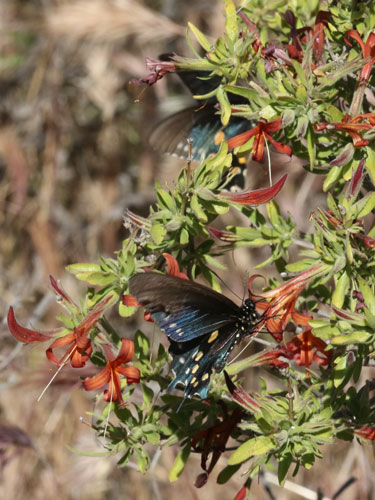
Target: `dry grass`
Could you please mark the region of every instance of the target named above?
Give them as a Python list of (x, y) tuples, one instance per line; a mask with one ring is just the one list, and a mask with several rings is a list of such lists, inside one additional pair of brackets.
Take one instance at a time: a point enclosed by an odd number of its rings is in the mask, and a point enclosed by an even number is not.
[[(3, 319), (10, 304), (14, 305), (19, 319), (41, 329), (55, 327), (54, 318), (58, 310), (48, 286), (47, 274), (63, 279), (65, 289), (78, 300), (84, 288), (63, 270), (67, 264), (79, 261), (95, 261), (99, 254), (112, 255), (125, 235), (121, 222), (126, 207), (144, 211), (152, 198), (151, 186), (155, 175), (169, 179), (176, 169), (176, 160), (158, 159), (147, 145), (145, 129), (157, 115), (157, 96), (166, 96), (165, 81), (160, 82), (155, 93), (148, 90), (138, 105), (133, 103), (140, 90), (128, 85), (129, 80), (145, 73), (144, 58), (175, 48), (181, 53), (186, 21), (191, 20), (214, 37), (223, 25), (214, 1), (160, 2), (160, 12), (150, 11), (145, 2), (125, 0), (90, 0), (49, 2), (4, 0), (0, 5), (0, 173), (0, 314)], [(169, 484), (168, 473), (177, 452), (174, 448), (156, 454), (151, 473), (143, 477), (131, 467), (116, 469), (116, 458), (88, 458), (72, 453), (65, 445), (87, 451), (102, 450), (89, 426), (78, 420), (93, 409), (92, 396), (84, 393), (76, 384), (77, 376), (66, 370), (39, 404), (35, 400), (52, 372), (45, 361), (42, 349), (16, 346), (2, 321), (1, 328), (0, 456), (2, 468), (0, 497), (6, 499), (75, 499), (86, 500), (128, 498), (140, 500), (174, 498), (181, 490), (185, 499), (233, 498), (243, 481), (238, 477), (223, 488), (215, 485), (215, 474), (203, 490), (196, 490), (192, 484), (200, 471), (199, 456), (194, 457), (178, 483)], [(339, 444), (310, 472), (300, 472), (295, 482), (330, 495), (353, 473), (359, 481), (341, 496), (342, 500), (374, 498), (373, 457), (368, 447)], [(311, 207), (318, 202), (310, 193), (319, 190), (319, 179), (304, 177), (300, 169), (291, 164), (286, 167), (293, 176), (281, 202), (284, 209), (299, 214), (302, 230)], [(241, 293), (241, 276), (249, 270), (250, 252), (242, 250), (234, 255), (238, 275), (230, 284)], [(279, 500), (298, 498), (289, 491), (271, 487)], [(254, 484), (251, 498), (268, 498), (263, 486)], [(249, 174), (254, 185), (261, 171), (252, 170)], [(130, 332), (125, 321), (121, 326), (124, 335)]]

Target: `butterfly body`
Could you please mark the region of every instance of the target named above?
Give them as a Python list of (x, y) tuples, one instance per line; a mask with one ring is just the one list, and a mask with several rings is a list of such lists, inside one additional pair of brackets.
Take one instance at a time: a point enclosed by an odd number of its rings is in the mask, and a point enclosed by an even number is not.
[(248, 299), (240, 307), (223, 295), (195, 282), (167, 275), (162, 275), (155, 273), (145, 273), (136, 275), (129, 280), (130, 291), (151, 315), (154, 320), (165, 333), (170, 341), (170, 346), (169, 350), (173, 358), (172, 368), (175, 373), (175, 377), (169, 387), (174, 389), (180, 382), (184, 387), (185, 398), (197, 394), (204, 399), (208, 396), (210, 378), (213, 371), (222, 372), (228, 357), (235, 346), (241, 339), (252, 334), (256, 325), (260, 321), (253, 302)]

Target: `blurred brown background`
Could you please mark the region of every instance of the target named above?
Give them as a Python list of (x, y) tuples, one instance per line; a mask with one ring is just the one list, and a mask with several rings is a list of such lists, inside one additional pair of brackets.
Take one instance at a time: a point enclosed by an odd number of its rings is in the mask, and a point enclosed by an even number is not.
[[(244, 481), (239, 475), (222, 488), (216, 485), (216, 470), (203, 490), (194, 489), (193, 483), (200, 470), (200, 456), (194, 457), (178, 483), (169, 484), (168, 474), (178, 450), (174, 448), (155, 453), (151, 472), (144, 476), (129, 467), (120, 470), (116, 466), (116, 457), (98, 458), (83, 457), (71, 452), (66, 445), (88, 452), (103, 450), (89, 426), (80, 422), (80, 416), (89, 422), (86, 412), (95, 410), (94, 396), (83, 392), (75, 374), (66, 368), (39, 404), (36, 399), (53, 373), (44, 356), (43, 347), (18, 345), (6, 329), (5, 318), (9, 305), (13, 305), (22, 324), (41, 329), (56, 327), (55, 317), (59, 310), (49, 286), (48, 275), (61, 279), (65, 290), (78, 302), (85, 288), (63, 269), (66, 265), (76, 262), (95, 262), (99, 255), (111, 256), (126, 235), (121, 221), (126, 208), (145, 213), (152, 199), (152, 185), (155, 178), (174, 178), (182, 164), (177, 160), (158, 156), (147, 144), (148, 133), (161, 116), (182, 108), (191, 99), (175, 79), (163, 80), (146, 92), (129, 81), (146, 75), (145, 57), (157, 58), (160, 53), (172, 51), (188, 56), (185, 34), (186, 21), (194, 23), (209, 36), (221, 35), (224, 23), (222, 3), (214, 0), (162, 0), (158, 1), (104, 0), (51, 1), (2, 0), (0, 7), (0, 312), (1, 319), (0, 382), (0, 499), (135, 499), (139, 500), (176, 498), (182, 492), (185, 499), (233, 498)], [(328, 497), (353, 473), (359, 481), (339, 498), (370, 498), (373, 462), (370, 447), (338, 443), (311, 472), (301, 471), (294, 481), (316, 491), (319, 487)], [(295, 214), (301, 229), (306, 229), (309, 211), (319, 202), (319, 180), (290, 164), (282, 169), (290, 172), (289, 181), (278, 201), (285, 210)], [(238, 273), (232, 284), (241, 293), (243, 275), (251, 270), (254, 260), (249, 251), (241, 250), (226, 260)], [(302, 498), (272, 485), (275, 499)], [(253, 485), (251, 498), (270, 498), (260, 483)], [(124, 336), (132, 333), (127, 323), (116, 318), (116, 325)], [(265, 174), (261, 168), (249, 180), (253, 188)], [(223, 457), (216, 468), (218, 473), (226, 461)]]

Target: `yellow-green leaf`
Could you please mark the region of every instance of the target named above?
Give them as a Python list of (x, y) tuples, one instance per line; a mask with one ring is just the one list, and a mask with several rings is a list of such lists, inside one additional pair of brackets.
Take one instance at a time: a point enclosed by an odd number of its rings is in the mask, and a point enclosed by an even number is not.
[(338, 307), (336, 308), (341, 308), (343, 304), (348, 291), (349, 279), (349, 278), (348, 274), (344, 271), (343, 273), (337, 281), (335, 290), (332, 297), (332, 305)]
[(172, 482), (176, 481), (181, 474), (184, 468), (188, 458), (190, 454), (190, 448), (191, 447), (187, 446), (179, 452), (171, 469), (169, 475), (169, 480)]
[(258, 456), (266, 453), (274, 448), (275, 446), (274, 440), (268, 436), (258, 436), (251, 439), (242, 444), (231, 456), (228, 461), (228, 465), (234, 465), (245, 461), (249, 459), (254, 456)]
[(189, 22), (188, 24), (189, 28), (193, 33), (199, 44), (203, 47), (205, 51), (209, 52), (212, 48), (212, 45), (201, 31), (191, 23)]
[(225, 9), (226, 17), (225, 30), (232, 42), (236, 42), (238, 37), (238, 28), (235, 4), (230, 0), (226, 1)]

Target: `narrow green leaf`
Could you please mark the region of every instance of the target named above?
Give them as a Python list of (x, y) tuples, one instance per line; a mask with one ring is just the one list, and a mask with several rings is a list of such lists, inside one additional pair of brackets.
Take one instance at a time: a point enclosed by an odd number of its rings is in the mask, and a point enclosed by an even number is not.
[(342, 172), (342, 168), (341, 167), (333, 166), (330, 171), (326, 177), (324, 182), (323, 185), (323, 189), (325, 192), (329, 190), (332, 186), (339, 178)]
[(230, 0), (226, 0), (225, 9), (226, 21), (225, 26), (225, 30), (231, 41), (234, 43), (238, 40), (238, 28), (236, 11), (236, 7), (234, 3)]
[(196, 193), (194, 193), (191, 198), (190, 202), (190, 206), (194, 213), (200, 221), (206, 223), (208, 220), (207, 216), (199, 202)]
[(217, 92), (216, 96), (220, 105), (221, 111), (221, 121), (224, 127), (225, 126), (229, 123), (229, 122), (231, 115), (231, 105), (229, 101), (228, 97), (222, 86), (220, 85)]
[(293, 457), (291, 453), (288, 453), (281, 457), (279, 461), (278, 474), (278, 480), (281, 487), (284, 483), (289, 469), (293, 461)]
[(276, 446), (272, 438), (267, 436), (258, 436), (251, 439), (242, 444), (231, 456), (228, 460), (228, 465), (235, 465), (243, 462), (254, 456), (256, 456), (264, 454), (271, 450)]
[(366, 343), (372, 337), (371, 334), (363, 330), (361, 331), (356, 331), (346, 335), (342, 335), (334, 337), (331, 340), (331, 344), (336, 345), (344, 345), (360, 343)]
[(171, 469), (169, 473), (169, 480), (172, 482), (176, 481), (183, 471), (184, 468), (188, 458), (190, 454), (190, 445), (184, 448), (179, 452)]
[(359, 288), (363, 296), (364, 300), (366, 306), (373, 315), (375, 314), (375, 297), (373, 292), (367, 282), (363, 279), (362, 278), (358, 278), (358, 280)]
[(191, 23), (189, 21), (188, 26), (190, 30), (191, 30), (198, 42), (203, 48), (206, 52), (210, 52), (212, 48), (212, 45), (201, 31)]
[(332, 305), (338, 308), (341, 308), (344, 302), (345, 297), (347, 296), (349, 283), (349, 278), (348, 274), (344, 271), (336, 283), (336, 287), (332, 297)]

